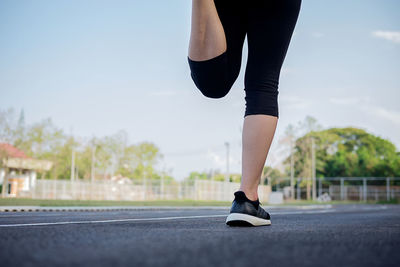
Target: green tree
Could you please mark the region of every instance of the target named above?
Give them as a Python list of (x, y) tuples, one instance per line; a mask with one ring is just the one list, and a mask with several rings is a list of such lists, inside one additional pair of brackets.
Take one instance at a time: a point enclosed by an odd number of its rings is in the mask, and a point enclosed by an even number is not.
[[(362, 129), (348, 127), (346, 128), (333, 128), (321, 131), (312, 131), (299, 138), (296, 140), (295, 165), (295, 173), (296, 177), (310, 177), (310, 163), (311, 147), (310, 140), (313, 136), (316, 146), (316, 177), (387, 177), (400, 176), (400, 153), (396, 151), (394, 144), (389, 141), (371, 134)], [(285, 160), (285, 163), (289, 163), (290, 157)]]
[(168, 174), (158, 172), (154, 167), (163, 156), (155, 144), (148, 142), (143, 142), (136, 145), (128, 145), (127, 134), (125, 131), (119, 131), (113, 135), (100, 138), (94, 136), (86, 142), (80, 141), (75, 137), (66, 135), (63, 130), (55, 126), (50, 118), (41, 121), (30, 125), (25, 125), (24, 114), (23, 109), (17, 120), (14, 109), (7, 110), (0, 110), (0, 141), (9, 143), (24, 151), (27, 155), (37, 159), (49, 160), (53, 162), (53, 167), (51, 171), (38, 177), (57, 179), (70, 179), (71, 175), (72, 155), (72, 151), (75, 151), (75, 168), (76, 176), (86, 179), (91, 179), (93, 155), (94, 154), (95, 179), (104, 179), (114, 175), (119, 174), (135, 179), (141, 179), (145, 178), (158, 179), (162, 176), (166, 180), (170, 179)]
[(281, 179), (279, 178), (285, 178), (285, 175), (279, 169), (271, 167), (272, 166), (264, 166), (263, 170), (262, 183), (262, 184), (267, 185), (269, 185), (273, 186), (280, 182)]
[(135, 179), (148, 179), (146, 178), (156, 179), (160, 177), (155, 170), (155, 165), (164, 157), (160, 153), (159, 148), (154, 144), (150, 142), (143, 142), (136, 145), (127, 146), (124, 150), (123, 156), (120, 159), (121, 164), (119, 167), (117, 172), (125, 176)]

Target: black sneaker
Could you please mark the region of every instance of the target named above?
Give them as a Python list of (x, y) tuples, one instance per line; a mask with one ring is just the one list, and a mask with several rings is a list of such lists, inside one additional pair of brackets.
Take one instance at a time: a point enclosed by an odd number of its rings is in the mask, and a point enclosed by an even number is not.
[(271, 225), (270, 216), (268, 212), (266, 212), (262, 207), (261, 209), (259, 200), (255, 201), (252, 201), (248, 199), (243, 191), (238, 191), (234, 193), (235, 197), (232, 203), (232, 208), (231, 206), (230, 214), (226, 220), (226, 224), (230, 226), (254, 226)]

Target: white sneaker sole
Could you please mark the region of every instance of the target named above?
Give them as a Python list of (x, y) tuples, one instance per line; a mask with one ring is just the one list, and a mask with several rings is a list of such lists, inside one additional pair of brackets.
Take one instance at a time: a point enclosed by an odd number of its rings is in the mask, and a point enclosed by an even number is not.
[(232, 223), (233, 225), (233, 222), (246, 222), (254, 226), (260, 226), (271, 225), (271, 221), (253, 216), (245, 214), (237, 213), (231, 213), (227, 218), (226, 220), (226, 224)]

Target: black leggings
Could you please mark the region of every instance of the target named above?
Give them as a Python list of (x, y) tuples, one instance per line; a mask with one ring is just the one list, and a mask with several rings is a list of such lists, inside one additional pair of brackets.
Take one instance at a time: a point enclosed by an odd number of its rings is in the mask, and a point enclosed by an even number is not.
[(224, 29), (227, 43), (227, 51), (216, 57), (202, 61), (194, 61), (188, 58), (192, 78), (196, 86), (204, 96), (212, 98), (220, 98), (225, 96), (229, 91), (239, 75), (242, 57), (242, 50), (246, 34), (248, 42), (248, 57), (244, 84), (246, 108), (244, 117), (254, 114), (264, 114), (279, 117), (278, 106), (278, 87), (280, 73), (298, 17), (302, 0), (214, 0), (218, 14)]

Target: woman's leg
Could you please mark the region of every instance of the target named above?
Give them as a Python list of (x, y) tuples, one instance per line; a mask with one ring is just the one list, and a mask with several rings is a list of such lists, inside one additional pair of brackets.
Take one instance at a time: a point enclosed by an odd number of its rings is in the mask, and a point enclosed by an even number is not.
[(274, 136), (275, 131), (277, 124), (278, 118), (274, 116), (259, 114), (255, 115), (249, 115), (245, 117), (244, 122), (242, 136), (242, 177), (240, 191), (243, 191), (250, 200), (254, 201), (258, 199), (257, 191), (261, 176), (263, 167)]
[(278, 108), (278, 88), (280, 72), (297, 20), (301, 4), (301, 0), (272, 0), (270, 1), (251, 2), (249, 9), (249, 22), (247, 35), (249, 51), (245, 77), (246, 107), (243, 130), (242, 153), (242, 181), (240, 190), (245, 192), (246, 196), (251, 200), (257, 200), (258, 196), (257, 191), (263, 169), (275, 132), (279, 115)]
[(213, 58), (221, 54), (226, 51), (226, 40), (224, 30), (220, 20), (213, 0), (193, 0), (192, 5), (191, 32), (188, 55), (190, 59), (197, 61), (201, 61)]
[(220, 98), (226, 95), (231, 88), (239, 73), (241, 63), (242, 49), (246, 33), (245, 22), (246, 12), (243, 12), (242, 6), (239, 2), (235, 3), (228, 0), (193, 0), (192, 5), (192, 30), (190, 39), (188, 61), (191, 72), (191, 76), (197, 88), (206, 96), (212, 98)]

